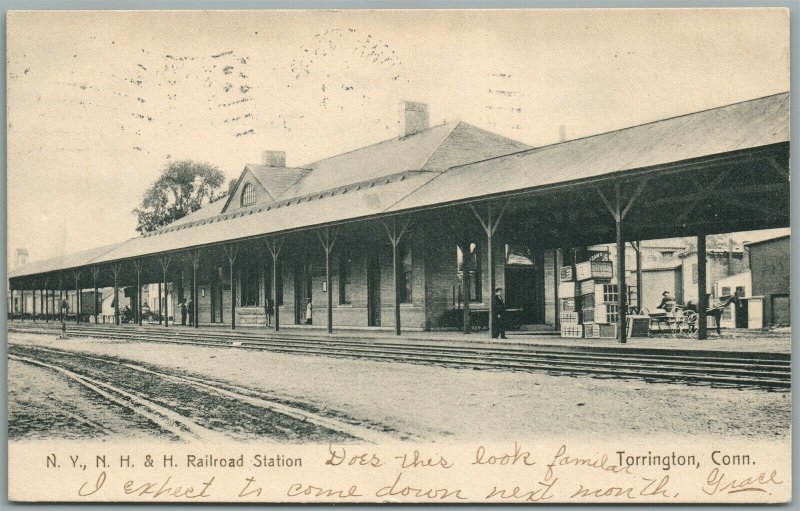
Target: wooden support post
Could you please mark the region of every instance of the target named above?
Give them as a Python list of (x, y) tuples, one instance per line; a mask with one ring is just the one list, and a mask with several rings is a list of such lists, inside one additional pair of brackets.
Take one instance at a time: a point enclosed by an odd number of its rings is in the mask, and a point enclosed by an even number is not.
[(36, 321), (36, 284), (34, 280), (32, 291), (32, 317), (34, 324)]
[(278, 263), (278, 259), (283, 243), (283, 238), (271, 238), (266, 240), (266, 245), (272, 256), (273, 271), (272, 272), (272, 296), (274, 311), (274, 329), (276, 332), (280, 330), (278, 295), (277, 283)]
[(324, 227), (321, 231), (317, 231), (317, 234), (323, 247), (325, 253), (326, 275), (327, 305), (327, 329), (328, 333), (332, 333), (332, 283), (330, 267), (330, 256), (336, 241), (337, 231), (334, 229), (332, 233), (330, 227)]
[(617, 336), (619, 343), (627, 343), (627, 327), (626, 312), (627, 290), (625, 260), (625, 242), (623, 236), (622, 225), (623, 217), (619, 183), (615, 182), (616, 215), (615, 216), (618, 272), (617, 273), (618, 295), (618, 328)]
[(707, 311), (708, 307), (706, 283), (706, 238), (704, 234), (697, 236), (697, 262), (698, 316), (698, 340), (704, 340), (708, 338), (707, 329)]
[(98, 297), (98, 277), (100, 269), (98, 266), (94, 266), (90, 269), (93, 279), (94, 293), (93, 302), (94, 300), (93, 308), (95, 319), (95, 324), (99, 324)]
[[(171, 259), (171, 256), (166, 256), (158, 259), (162, 268), (163, 274), (164, 302), (163, 309), (164, 307), (164, 314), (163, 318), (165, 327), (169, 327), (168, 316), (168, 307), (169, 297), (167, 281), (167, 274)], [(161, 293), (159, 289), (159, 300), (161, 303)]]
[[(466, 239), (458, 244), (462, 254), (462, 284), (463, 306), (463, 334), (471, 334), (471, 323), (470, 306), (471, 294), (468, 262), (471, 257), (470, 247), (471, 243)], [(494, 292), (492, 291), (490, 295)]]
[(398, 231), (397, 218), (393, 217), (390, 224), (383, 220), (382, 223), (392, 245), (393, 253), (393, 278), (395, 294), (395, 331), (396, 335), (401, 335), (401, 321), (400, 308), (401, 294), (399, 286), (399, 276), (398, 253), (399, 245), (409, 225), (409, 221), (407, 218), (404, 223)]
[(613, 204), (609, 201), (600, 188), (595, 189), (605, 206), (615, 221), (618, 265), (617, 272), (618, 296), (618, 315), (617, 338), (619, 343), (627, 343), (627, 311), (626, 307), (627, 291), (625, 264), (625, 250), (623, 230), (623, 222), (647, 184), (649, 178), (645, 178), (637, 184), (636, 188), (624, 204), (619, 181), (614, 181), (615, 200)]
[(120, 267), (117, 263), (112, 266), (113, 286), (114, 297), (113, 299), (114, 305), (115, 325), (120, 325), (119, 308), (118, 277), (119, 275)]
[(262, 260), (261, 265), (261, 280), (263, 288), (263, 306), (265, 318), (265, 327), (269, 327), (269, 297), (267, 293), (267, 284), (266, 263)]
[(197, 285), (197, 273), (200, 262), (201, 254), (200, 249), (190, 252), (190, 258), (192, 265), (193, 271), (191, 295), (192, 297), (192, 309), (193, 320), (192, 322), (194, 327), (198, 329), (199, 323), (198, 315), (199, 313), (198, 294)]
[(487, 239), (487, 260), (489, 275), (489, 282), (490, 286), (489, 295), (489, 335), (493, 338), (494, 327), (496, 319), (496, 315), (494, 303), (494, 295), (496, 286), (495, 281), (495, 272), (493, 256), (494, 248), (493, 239), (504, 213), (509, 205), (507, 200), (503, 205), (499, 213), (495, 219), (493, 215), (492, 203), (486, 204), (486, 214), (485, 219), (472, 204), (470, 207), (486, 233)]
[(159, 325), (163, 324), (162, 301), (162, 283), (159, 281), (157, 285), (158, 293), (158, 317)]
[(559, 257), (560, 249), (553, 249), (554, 280), (554, 297), (555, 301), (554, 310), (554, 324), (556, 330), (560, 330), (560, 299), (559, 294), (560, 272)]
[(135, 313), (136, 321), (139, 326), (143, 325), (142, 324), (142, 319), (141, 314), (142, 308), (141, 275), (142, 267), (143, 263), (142, 260), (134, 260), (133, 265), (136, 272), (137, 278), (137, 309)]
[[(58, 300), (59, 314), (60, 322), (63, 323), (64, 321), (64, 310), (63, 303), (64, 299), (63, 294), (63, 278), (60, 272), (58, 277), (59, 283), (59, 302)], [(24, 299), (23, 302), (24, 304)]]
[[(445, 221), (444, 230), (449, 233), (454, 243), (461, 252), (462, 256), (462, 265), (461, 286), (463, 303), (462, 316), (462, 325), (464, 334), (471, 334), (471, 318), (470, 309), (471, 293), (469, 277), (469, 268), (468, 264), (471, 254), (470, 248), (471, 242), (470, 237), (462, 235), (462, 230), (458, 224), (449, 221)], [(462, 304), (461, 299), (458, 304)]]
[(637, 308), (640, 314), (643, 308), (643, 275), (642, 264), (641, 241), (638, 241), (630, 243), (635, 252), (636, 260), (637, 288)]
[(20, 291), (21, 297), (21, 311), (20, 316), (22, 321), (24, 322), (25, 304), (25, 298), (24, 285), (23, 287)]
[(227, 246), (223, 246), (223, 249), (229, 261), (231, 297), (231, 329), (234, 330), (236, 326), (235, 310), (236, 306), (236, 292), (234, 274), (234, 266), (238, 251), (238, 245), (234, 244)]
[(74, 270), (73, 275), (75, 280), (76, 298), (75, 304), (76, 314), (76, 324), (80, 324), (80, 315), (81, 311), (80, 296), (81, 292), (79, 287), (80, 285), (80, 274), (81, 274), (80, 270)]

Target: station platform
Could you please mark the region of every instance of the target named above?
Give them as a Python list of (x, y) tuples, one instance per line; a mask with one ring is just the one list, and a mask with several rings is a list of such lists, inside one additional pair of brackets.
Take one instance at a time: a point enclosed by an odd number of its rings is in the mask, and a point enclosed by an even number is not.
[[(336, 328), (329, 334), (324, 326), (302, 325), (285, 325), (276, 333), (272, 327), (248, 325), (237, 326), (235, 330), (224, 324), (202, 324), (197, 328), (171, 324), (168, 328), (158, 324), (147, 324), (140, 326), (133, 324), (112, 325), (106, 324), (80, 323), (81, 328), (118, 329), (129, 330), (162, 330), (168, 332), (193, 332), (222, 335), (226, 332), (232, 337), (238, 335), (252, 335), (268, 337), (273, 339), (306, 337), (317, 340), (325, 338), (353, 341), (376, 342), (399, 342), (408, 341), (414, 344), (427, 344), (455, 346), (490, 346), (494, 348), (532, 348), (538, 346), (556, 348), (616, 349), (628, 351), (681, 351), (791, 354), (791, 328), (768, 330), (723, 329), (721, 336), (710, 330), (708, 340), (698, 340), (695, 335), (683, 334), (653, 333), (647, 338), (629, 338), (624, 345), (614, 339), (562, 338), (557, 331), (544, 329), (507, 331), (507, 339), (491, 339), (487, 331), (478, 331), (467, 334), (457, 331), (403, 331), (399, 337), (393, 329), (383, 328)], [(40, 327), (58, 328), (58, 323), (51, 321), (47, 323), (41, 320), (20, 322), (16, 320), (8, 323), (9, 327)], [(67, 323), (68, 330), (77, 324)]]

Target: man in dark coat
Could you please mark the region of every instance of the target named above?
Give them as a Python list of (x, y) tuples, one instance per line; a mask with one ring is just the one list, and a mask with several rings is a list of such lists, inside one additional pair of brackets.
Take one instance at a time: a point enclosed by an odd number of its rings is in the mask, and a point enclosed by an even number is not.
[(184, 326), (186, 325), (187, 315), (187, 306), (186, 301), (184, 298), (179, 304), (181, 315), (181, 325)]
[(497, 338), (506, 339), (505, 331), (504, 318), (506, 306), (502, 298), (502, 288), (496, 288), (493, 300), (494, 316), (492, 324), (492, 338)]

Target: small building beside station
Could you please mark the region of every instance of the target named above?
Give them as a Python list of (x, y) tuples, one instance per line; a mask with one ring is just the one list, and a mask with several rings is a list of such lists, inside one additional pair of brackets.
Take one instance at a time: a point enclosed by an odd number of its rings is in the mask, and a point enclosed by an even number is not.
[(746, 246), (749, 250), (752, 286), (752, 295), (763, 297), (763, 317), (765, 326), (791, 326), (790, 311), (790, 245), (790, 234), (786, 234), (758, 241), (747, 243)]

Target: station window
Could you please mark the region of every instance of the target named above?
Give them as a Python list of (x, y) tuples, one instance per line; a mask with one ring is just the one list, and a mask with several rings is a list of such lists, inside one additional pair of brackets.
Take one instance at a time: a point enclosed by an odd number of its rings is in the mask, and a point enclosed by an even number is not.
[(243, 207), (250, 206), (255, 204), (255, 190), (251, 183), (247, 183), (243, 188), (241, 196), (241, 206)]
[[(470, 292), (470, 302), (482, 302), (481, 275), (481, 262), (479, 246), (475, 243), (471, 243), (469, 248), (470, 252), (465, 259), (461, 247), (456, 246), (457, 269), (457, 273), (460, 280), (463, 276), (464, 271), (468, 272), (467, 274)], [(462, 292), (462, 300), (463, 298), (463, 290)]]
[(347, 304), (351, 303), (350, 291), (352, 259), (348, 252), (342, 252), (338, 258), (338, 276), (339, 298), (339, 304)]
[(399, 248), (400, 269), (399, 270), (399, 281), (400, 299), (401, 303), (411, 303), (413, 296), (412, 292), (413, 284), (413, 277), (412, 254), (411, 248), (406, 244), (402, 244)]

